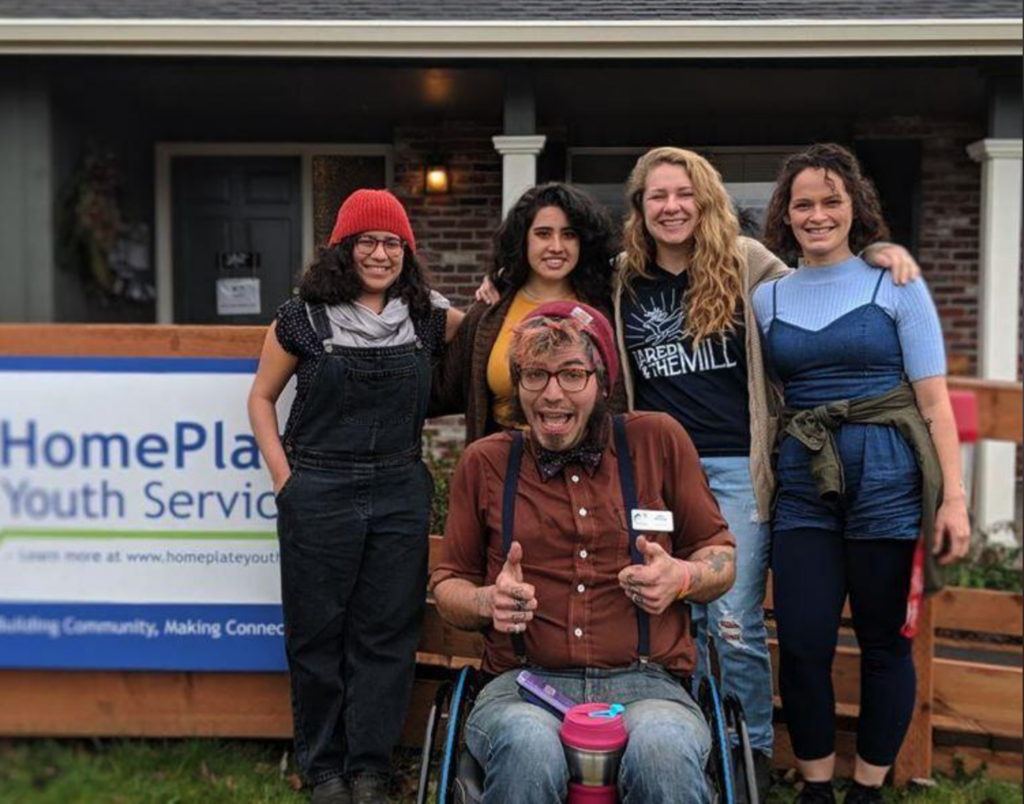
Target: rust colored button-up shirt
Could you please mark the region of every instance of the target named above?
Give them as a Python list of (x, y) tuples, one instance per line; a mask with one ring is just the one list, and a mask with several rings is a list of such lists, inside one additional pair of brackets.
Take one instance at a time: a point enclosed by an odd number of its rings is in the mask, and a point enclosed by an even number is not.
[[(619, 586), (618, 575), (631, 561), (625, 506), (622, 499), (615, 445), (607, 427), (608, 438), (599, 466), (592, 470), (571, 464), (547, 483), (542, 479), (527, 436), (516, 500), (515, 537), (523, 546), (524, 581), (535, 586), (539, 607), (524, 636), (530, 663), (547, 668), (624, 668), (639, 660), (636, 609)], [(684, 429), (668, 415), (659, 413), (627, 414), (627, 435), (641, 509), (668, 510), (674, 514), (674, 533), (644, 533), (677, 558), (686, 558), (705, 546), (736, 544), (707, 485), (696, 450)], [(450, 507), (442, 558), (431, 579), (431, 589), (447, 579), (460, 578), (478, 585), (493, 585), (504, 564), (502, 549), (502, 496), (511, 442), (509, 434), (500, 433), (470, 444), (457, 468), (451, 486)], [(684, 676), (694, 670), (694, 650), (689, 632), (688, 606), (677, 602), (661, 616), (651, 618), (651, 661)], [(483, 671), (497, 674), (518, 666), (509, 636), (486, 629)]]

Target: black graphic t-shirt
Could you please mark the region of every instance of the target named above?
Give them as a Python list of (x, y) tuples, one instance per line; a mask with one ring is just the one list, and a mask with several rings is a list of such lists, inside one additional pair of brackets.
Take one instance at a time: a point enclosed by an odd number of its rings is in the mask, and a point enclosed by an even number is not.
[(639, 278), (634, 283), (635, 298), (624, 292), (622, 309), (625, 341), (634, 382), (636, 410), (664, 411), (676, 418), (688, 431), (701, 457), (744, 456), (750, 453), (750, 429), (745, 330), (741, 317), (732, 332), (703, 339), (695, 349), (692, 339), (684, 337), (688, 272), (674, 275), (656, 266), (650, 266), (651, 279)]

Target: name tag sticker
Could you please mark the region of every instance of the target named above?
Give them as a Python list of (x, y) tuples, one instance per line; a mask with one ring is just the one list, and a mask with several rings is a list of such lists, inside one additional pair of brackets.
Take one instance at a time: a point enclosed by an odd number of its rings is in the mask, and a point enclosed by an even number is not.
[(632, 525), (635, 530), (641, 531), (670, 533), (674, 531), (674, 520), (673, 511), (636, 509), (631, 511)]

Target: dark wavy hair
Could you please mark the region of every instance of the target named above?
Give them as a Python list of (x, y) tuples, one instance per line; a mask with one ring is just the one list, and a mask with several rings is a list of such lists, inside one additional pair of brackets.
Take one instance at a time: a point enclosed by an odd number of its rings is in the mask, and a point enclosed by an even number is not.
[[(357, 234), (341, 240), (336, 246), (321, 249), (316, 260), (305, 269), (300, 280), (299, 294), (303, 301), (313, 304), (318, 303), (333, 304), (354, 302), (363, 290), (354, 263), (353, 250)], [(398, 278), (388, 289), (386, 296), (387, 302), (396, 297), (405, 300), (413, 317), (420, 319), (428, 316), (431, 308), (429, 277), (407, 245), (404, 250), (403, 268)]]
[(764, 244), (770, 250), (782, 256), (800, 256), (801, 249), (791, 227), (786, 221), (792, 196), (792, 186), (796, 177), (805, 169), (823, 169), (826, 173), (825, 179), (832, 188), (837, 177), (841, 181), (852, 201), (853, 221), (849, 237), (851, 252), (858, 253), (871, 243), (889, 238), (889, 230), (882, 214), (881, 203), (874, 185), (863, 173), (859, 162), (850, 150), (833, 142), (813, 145), (787, 158), (782, 164), (766, 214)]
[(613, 221), (607, 211), (586, 192), (565, 183), (552, 182), (529, 188), (510, 210), (494, 235), (493, 246), (493, 265), (487, 275), (500, 293), (516, 292), (526, 284), (531, 272), (527, 257), (527, 235), (537, 213), (544, 207), (557, 207), (564, 212), (572, 228), (576, 230), (580, 243), (579, 262), (568, 277), (574, 293), (579, 300), (599, 306), (610, 305), (616, 246)]

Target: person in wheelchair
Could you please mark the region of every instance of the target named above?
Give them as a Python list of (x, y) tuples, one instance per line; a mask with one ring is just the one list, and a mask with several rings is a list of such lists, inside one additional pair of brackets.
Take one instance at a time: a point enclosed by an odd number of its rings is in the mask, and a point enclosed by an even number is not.
[(735, 544), (704, 477), (696, 450), (682, 426), (663, 412), (609, 416), (605, 402), (619, 370), (612, 329), (603, 315), (581, 303), (562, 301), (541, 305), (515, 329), (510, 352), (517, 419), (529, 429), (495, 434), (469, 445), (454, 474), (442, 558), (430, 581), (441, 615), (459, 629), (484, 631), (483, 673), (488, 680), (465, 724), (466, 747), (484, 770), (484, 804), (551, 804), (565, 799), (570, 774), (559, 739), (559, 718), (522, 697), (515, 679), (524, 666), (577, 703), (602, 702), (623, 704), (629, 738), (617, 782), (623, 804), (705, 802), (710, 798), (704, 771), (711, 747), (711, 733), (685, 682), (696, 668), (686, 601), (710, 602), (730, 589), (735, 575)]

